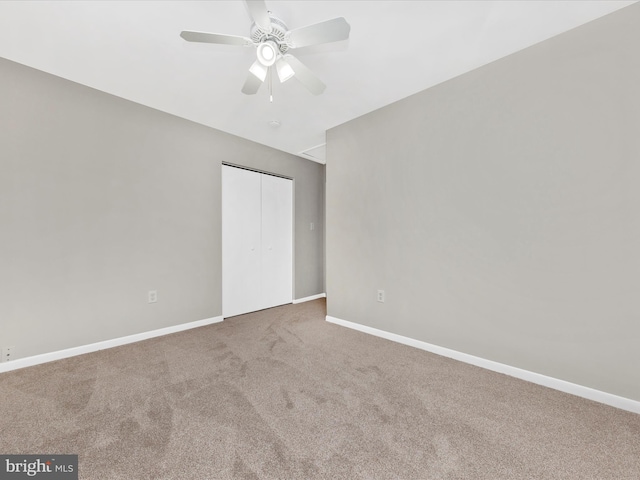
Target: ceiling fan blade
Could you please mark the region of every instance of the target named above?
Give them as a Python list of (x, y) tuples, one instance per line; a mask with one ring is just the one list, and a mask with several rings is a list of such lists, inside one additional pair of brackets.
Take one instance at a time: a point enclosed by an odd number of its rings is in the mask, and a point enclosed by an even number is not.
[(288, 54), (283, 57), (295, 73), (295, 78), (297, 78), (312, 94), (317, 95), (321, 94), (325, 90), (326, 86), (314, 73), (294, 56)]
[(260, 28), (268, 33), (270, 33), (272, 29), (270, 16), (264, 0), (244, 0), (247, 6), (251, 17), (256, 24)]
[(251, 39), (247, 37), (231, 35), (212, 33), (189, 31), (182, 31), (180, 35), (184, 40), (191, 42), (195, 42), (219, 44), (232, 45), (247, 46), (254, 45)]
[(349, 38), (350, 26), (343, 16), (330, 20), (292, 30), (288, 34), (288, 43), (291, 48), (298, 48), (307, 46), (344, 40)]
[(263, 82), (252, 74), (249, 72), (241, 92), (247, 95), (252, 95), (256, 94), (259, 88)]
[(267, 75), (268, 69), (260, 64), (257, 60), (250, 68), (242, 90), (242, 93), (249, 95), (256, 94), (259, 88), (262, 84)]

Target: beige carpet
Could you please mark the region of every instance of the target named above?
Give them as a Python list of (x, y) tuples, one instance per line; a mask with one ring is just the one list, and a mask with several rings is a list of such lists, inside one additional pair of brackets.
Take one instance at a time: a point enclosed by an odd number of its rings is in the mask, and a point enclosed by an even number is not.
[(640, 479), (640, 415), (629, 413), (327, 323), (324, 300), (290, 305), (229, 319), (223, 323), (0, 375), (0, 454), (78, 453), (81, 479), (223, 479), (227, 478), (330, 479)]

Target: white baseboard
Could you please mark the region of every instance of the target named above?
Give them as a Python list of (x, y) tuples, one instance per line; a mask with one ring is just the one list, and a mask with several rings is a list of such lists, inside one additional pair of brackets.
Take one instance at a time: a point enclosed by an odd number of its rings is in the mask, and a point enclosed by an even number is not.
[(533, 372), (457, 351), (370, 327), (326, 315), (326, 321), (349, 328), (433, 353), (483, 368), (571, 394), (611, 406), (631, 412), (640, 414), (640, 402), (555, 378)]
[(301, 303), (314, 300), (321, 298), (325, 298), (326, 297), (326, 293), (322, 293), (320, 294), (314, 295), (298, 299), (294, 299), (292, 303), (295, 304)]
[(49, 362), (83, 354), (88, 353), (132, 343), (152, 338), (182, 331), (224, 321), (222, 316), (217, 316), (206, 319), (163, 328), (131, 335), (66, 349), (32, 356), (18, 359), (2, 363), (0, 363), (0, 373)]

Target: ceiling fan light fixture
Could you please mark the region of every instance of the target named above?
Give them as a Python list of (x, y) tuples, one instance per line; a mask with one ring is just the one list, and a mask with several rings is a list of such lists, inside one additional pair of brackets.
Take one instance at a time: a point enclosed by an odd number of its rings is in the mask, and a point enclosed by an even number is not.
[(266, 67), (271, 67), (276, 61), (277, 57), (277, 53), (279, 50), (275, 42), (269, 40), (259, 44), (257, 48), (257, 57), (260, 63)]
[(265, 81), (267, 73), (267, 68), (266, 68), (257, 61), (252, 64), (252, 65), (249, 70), (251, 73), (263, 82)]
[(281, 83), (283, 83), (289, 79), (294, 76), (294, 72), (290, 65), (281, 57), (276, 64), (277, 73)]

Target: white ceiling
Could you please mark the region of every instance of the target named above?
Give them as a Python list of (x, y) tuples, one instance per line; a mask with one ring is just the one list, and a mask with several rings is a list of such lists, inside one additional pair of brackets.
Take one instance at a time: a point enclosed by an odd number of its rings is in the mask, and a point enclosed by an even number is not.
[[(351, 25), (350, 40), (291, 51), (327, 84), (326, 92), (315, 97), (293, 78), (282, 85), (274, 81), (274, 102), (270, 104), (264, 84), (256, 96), (246, 96), (240, 92), (248, 70), (255, 58), (255, 48), (188, 43), (178, 36), (183, 29), (249, 36), (250, 21), (243, 1), (4, 1), (0, 1), (0, 56), (115, 95), (297, 155), (311, 149), (316, 161), (323, 161), (326, 130), (463, 73), (629, 5), (634, 1), (405, 1), (393, 0), (317, 1), (313, 0), (267, 1), (268, 7), (293, 29), (343, 15)], [(275, 118), (282, 124), (278, 129), (268, 125)]]

